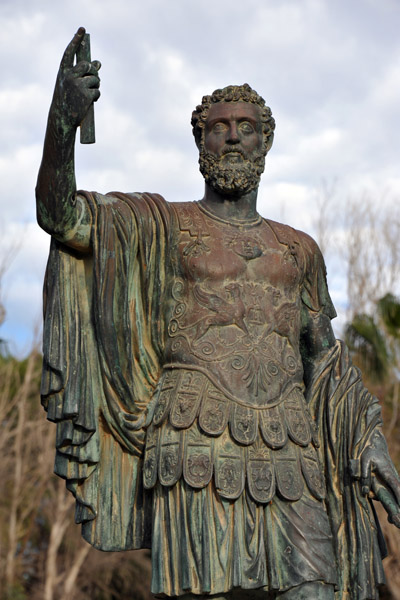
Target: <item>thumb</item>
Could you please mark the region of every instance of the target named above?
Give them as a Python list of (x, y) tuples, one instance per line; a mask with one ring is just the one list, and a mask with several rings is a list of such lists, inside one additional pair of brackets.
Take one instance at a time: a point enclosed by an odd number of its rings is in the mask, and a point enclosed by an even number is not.
[(361, 491), (363, 495), (367, 495), (370, 491), (371, 487), (372, 479), (371, 473), (372, 469), (371, 460), (368, 455), (365, 454), (361, 456), (361, 477), (360, 479)]

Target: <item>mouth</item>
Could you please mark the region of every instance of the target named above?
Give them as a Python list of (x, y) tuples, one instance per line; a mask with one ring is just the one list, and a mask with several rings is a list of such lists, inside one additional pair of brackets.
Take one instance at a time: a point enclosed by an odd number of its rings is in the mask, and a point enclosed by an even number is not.
[(243, 162), (243, 156), (241, 152), (239, 151), (229, 151), (225, 153), (224, 153), (222, 157), (221, 158), (222, 162), (232, 163), (234, 164), (238, 163)]

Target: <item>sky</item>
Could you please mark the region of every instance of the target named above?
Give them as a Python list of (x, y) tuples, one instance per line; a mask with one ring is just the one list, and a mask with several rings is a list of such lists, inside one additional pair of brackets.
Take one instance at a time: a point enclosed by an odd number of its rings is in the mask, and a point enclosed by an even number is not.
[[(198, 154), (191, 134), (190, 115), (203, 95), (230, 84), (248, 83), (264, 97), (276, 120), (275, 140), (260, 187), (258, 209), (261, 214), (315, 234), (316, 203), (323, 185), (336, 188), (338, 224), (340, 207), (347, 198), (367, 194), (378, 201), (397, 202), (400, 196), (399, 144), (400, 118), (400, 0), (231, 0), (112, 0), (0, 0), (0, 66), (0, 251), (1, 297), (7, 314), (0, 335), (9, 342), (10, 351), (23, 356), (40, 334), (42, 285), (50, 238), (36, 225), (34, 190), (53, 87), (63, 51), (80, 25), (91, 34), (92, 58), (101, 60), (101, 97), (95, 106), (96, 145), (76, 145), (77, 187), (104, 193), (110, 190), (159, 192), (171, 202), (201, 199), (204, 185), (197, 167)], [(340, 316), (346, 310), (345, 278), (336, 262), (328, 256), (328, 283)]]

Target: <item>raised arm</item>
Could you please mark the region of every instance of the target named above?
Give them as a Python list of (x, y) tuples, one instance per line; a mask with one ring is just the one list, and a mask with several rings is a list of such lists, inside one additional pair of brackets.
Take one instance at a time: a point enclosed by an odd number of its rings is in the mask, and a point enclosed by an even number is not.
[[(90, 231), (90, 215), (85, 203), (76, 201), (76, 191), (74, 153), (76, 131), (90, 107), (100, 97), (98, 71), (101, 65), (98, 61), (82, 61), (74, 65), (74, 58), (85, 33), (85, 28), (80, 28), (66, 49), (61, 61), (49, 114), (45, 138), (43, 156), (36, 187), (37, 217), (39, 225), (46, 231), (59, 240), (79, 249), (85, 249), (89, 243), (89, 236), (84, 233)], [(78, 225), (81, 231), (77, 233)]]

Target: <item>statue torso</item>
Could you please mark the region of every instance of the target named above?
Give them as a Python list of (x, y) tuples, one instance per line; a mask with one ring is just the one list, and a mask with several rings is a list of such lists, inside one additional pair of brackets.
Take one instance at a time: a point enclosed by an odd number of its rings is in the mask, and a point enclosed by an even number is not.
[(277, 232), (270, 223), (260, 218), (240, 225), (222, 221), (210, 214), (198, 203), (173, 204), (177, 224), (170, 248), (166, 305), (167, 329), (163, 372), (153, 402), (155, 413), (147, 435), (144, 474), (145, 487), (152, 487), (158, 478), (163, 485), (173, 485), (182, 475), (192, 487), (205, 487), (214, 475), (217, 489), (223, 497), (234, 498), (240, 494), (247, 478), (250, 492), (256, 501), (269, 502), (277, 487), (284, 497), (294, 501), (301, 496), (304, 486), (302, 472), (312, 492), (319, 498), (324, 494), (315, 450), (312, 444), (312, 426), (303, 395), (303, 369), (299, 349), (301, 288), (304, 266), (302, 250), (294, 234), (287, 236), (286, 230)]
[(165, 363), (177, 366), (191, 366), (204, 372), (224, 390), (248, 406), (271, 406), (277, 403), (288, 388), (302, 384), (303, 374), (299, 350), (300, 299), (299, 288), (302, 277), (301, 259), (285, 245), (279, 243), (269, 224), (260, 218), (248, 225), (238, 226), (223, 222), (206, 214), (199, 203), (176, 205), (179, 223), (173, 250), (168, 312), (169, 316)]

